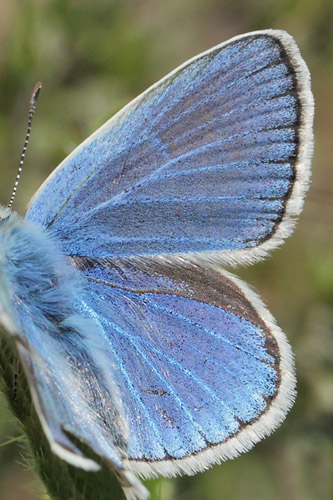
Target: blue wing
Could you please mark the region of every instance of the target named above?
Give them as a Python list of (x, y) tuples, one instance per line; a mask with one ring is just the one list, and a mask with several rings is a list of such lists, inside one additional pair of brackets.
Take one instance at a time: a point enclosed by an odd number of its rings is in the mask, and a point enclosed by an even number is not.
[(71, 433), (89, 445), (117, 471), (124, 485), (135, 498), (145, 498), (145, 493), (132, 472), (148, 475), (158, 472), (168, 475), (180, 472), (191, 473), (246, 450), (270, 432), (282, 421), (294, 398), (294, 370), (291, 352), (287, 342), (258, 297), (232, 275), (177, 258), (170, 261), (161, 258), (111, 259), (71, 258), (72, 267), (47, 232), (7, 211), (0, 233), (2, 305), (0, 320), (15, 337), (39, 417), (54, 452), (76, 466), (92, 469), (97, 465), (85, 457), (70, 438)]
[(270, 432), (282, 421), (294, 398), (294, 371), (291, 352), (287, 342), (258, 297), (230, 274), (179, 260), (176, 265), (167, 261), (137, 260), (96, 260), (75, 257), (74, 264), (88, 281), (79, 309), (80, 314), (90, 317), (97, 325), (107, 344), (107, 350), (119, 367), (115, 380), (120, 389), (125, 418), (129, 431), (129, 468), (134, 472), (148, 476), (157, 472), (166, 475), (182, 472), (192, 473), (248, 449)]
[(309, 160), (312, 144), (312, 125), (313, 105), (308, 71), (292, 38), (284, 32), (268, 30), (237, 37), (189, 61), (138, 97), (86, 141), (63, 162), (37, 194), (28, 210), (27, 217), (51, 229), (61, 239), (66, 254), (101, 258), (166, 254), (191, 254), (204, 253), (205, 257), (230, 262), (252, 261), (258, 259), (281, 242), (292, 230), (295, 218), (300, 212), (309, 177)]

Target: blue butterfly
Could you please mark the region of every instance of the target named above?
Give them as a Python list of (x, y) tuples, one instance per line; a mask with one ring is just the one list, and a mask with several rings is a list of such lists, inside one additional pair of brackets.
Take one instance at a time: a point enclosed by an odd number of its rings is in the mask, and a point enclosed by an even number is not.
[(186, 62), (125, 107), (83, 143), (50, 176), (32, 199), (24, 219), (6, 208), (1, 208), (0, 237), (1, 323), (14, 336), (38, 415), (53, 452), (70, 464), (91, 471), (99, 466), (83, 454), (71, 438), (72, 434), (109, 463), (116, 472), (128, 498), (147, 498), (147, 492), (136, 476), (191, 474), (246, 451), (281, 424), (295, 397), (295, 377), (293, 355), (286, 338), (258, 296), (248, 286), (220, 266), (258, 262), (292, 233), (309, 184), (312, 143), (313, 102), (309, 72), (292, 37), (283, 31), (267, 30), (240, 35)]

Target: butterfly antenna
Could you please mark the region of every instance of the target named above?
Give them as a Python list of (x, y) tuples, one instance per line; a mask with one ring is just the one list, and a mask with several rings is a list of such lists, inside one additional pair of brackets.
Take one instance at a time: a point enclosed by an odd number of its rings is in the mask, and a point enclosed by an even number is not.
[(35, 85), (30, 101), (29, 106), (29, 113), (28, 120), (27, 131), (23, 148), (21, 156), (18, 170), (14, 186), (12, 193), (11, 198), (8, 204), (8, 208), (11, 208), (16, 194), (17, 188), (20, 178), (24, 162), (26, 153), (31, 131), (33, 117), (35, 112), (37, 100), (42, 86), (40, 82)]

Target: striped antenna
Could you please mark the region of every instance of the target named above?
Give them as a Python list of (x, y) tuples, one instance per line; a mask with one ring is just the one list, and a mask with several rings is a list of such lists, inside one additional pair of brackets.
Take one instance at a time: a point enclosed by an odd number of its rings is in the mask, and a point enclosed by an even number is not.
[(40, 89), (42, 88), (42, 84), (40, 82), (35, 85), (30, 101), (29, 106), (29, 111), (27, 131), (23, 148), (21, 156), (18, 170), (14, 186), (12, 193), (11, 198), (8, 204), (8, 208), (11, 208), (16, 194), (17, 188), (20, 178), (26, 153), (31, 131), (33, 117), (35, 112), (37, 100), (39, 95)]

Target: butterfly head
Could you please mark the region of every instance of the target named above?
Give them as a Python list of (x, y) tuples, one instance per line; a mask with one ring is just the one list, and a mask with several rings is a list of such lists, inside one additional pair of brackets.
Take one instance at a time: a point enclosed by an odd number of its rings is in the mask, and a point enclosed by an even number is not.
[(12, 212), (12, 210), (7, 207), (0, 205), (0, 224), (3, 221), (8, 219)]

